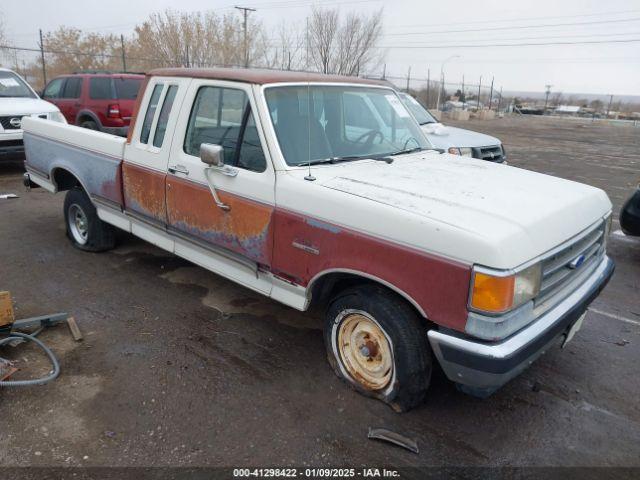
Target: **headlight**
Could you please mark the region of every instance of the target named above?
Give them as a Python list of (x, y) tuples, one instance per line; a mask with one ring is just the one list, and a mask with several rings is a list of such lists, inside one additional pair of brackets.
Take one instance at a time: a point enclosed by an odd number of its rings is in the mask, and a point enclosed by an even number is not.
[(527, 302), (537, 296), (540, 290), (541, 274), (541, 265), (538, 263), (518, 272), (513, 273), (493, 271), (479, 267), (473, 268), (472, 283), (469, 305), (472, 310), (489, 314), (499, 314), (507, 312)]
[(66, 119), (62, 113), (58, 111), (53, 112), (49, 113), (49, 119), (53, 121), (63, 123), (67, 123)]
[(468, 157), (472, 157), (472, 149), (469, 147), (451, 147), (448, 149), (448, 153), (456, 155), (466, 156)]

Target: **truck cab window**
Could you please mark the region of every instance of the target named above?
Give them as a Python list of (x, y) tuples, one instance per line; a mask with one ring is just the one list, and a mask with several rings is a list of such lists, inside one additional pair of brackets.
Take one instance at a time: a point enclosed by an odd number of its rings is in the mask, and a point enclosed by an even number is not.
[(184, 152), (198, 157), (201, 143), (207, 143), (221, 145), (224, 149), (224, 160), (227, 164), (254, 171), (264, 171), (266, 167), (266, 162), (247, 95), (244, 91), (236, 89), (216, 87), (202, 87), (197, 93), (185, 137)]
[(263, 172), (266, 168), (266, 161), (258, 133), (254, 118), (253, 113), (249, 111), (240, 146), (239, 156), (237, 162), (238, 167), (257, 172)]
[(197, 93), (185, 137), (184, 150), (187, 154), (199, 156), (200, 144), (205, 143), (221, 145), (224, 149), (224, 161), (228, 164), (234, 164), (245, 107), (248, 101), (247, 96), (244, 91), (235, 89), (215, 87), (202, 87)]
[(163, 142), (167, 127), (169, 118), (178, 88), (178, 85), (170, 85), (164, 99), (162, 108), (161, 108), (153, 140), (153, 146), (158, 148), (162, 147)]
[(147, 108), (141, 130), (140, 137), (140, 143), (147, 144), (149, 138), (151, 127), (155, 114), (160, 95), (164, 86), (163, 84), (157, 84), (154, 88)]

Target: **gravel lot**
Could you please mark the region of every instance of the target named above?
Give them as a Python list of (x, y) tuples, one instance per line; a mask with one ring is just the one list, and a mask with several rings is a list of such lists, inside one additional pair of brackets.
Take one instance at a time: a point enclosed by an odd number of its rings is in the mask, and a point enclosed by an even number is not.
[[(20, 168), (0, 164), (0, 193), (17, 193), (20, 199), (0, 200), (0, 289), (12, 291), (18, 318), (66, 310), (76, 318), (86, 340), (75, 343), (64, 325), (48, 330), (40, 337), (52, 346), (61, 359), (62, 375), (53, 384), (37, 388), (0, 390), (0, 465), (10, 466), (165, 466), (346, 466), (640, 466), (640, 240), (613, 234), (608, 249), (618, 266), (613, 280), (593, 305), (581, 332), (565, 350), (555, 349), (489, 399), (481, 400), (461, 394), (437, 371), (429, 399), (422, 408), (400, 415), (381, 403), (356, 394), (336, 378), (326, 362), (319, 320), (282, 306), (130, 236), (123, 235), (116, 251), (95, 255), (75, 250), (65, 238), (62, 214), (63, 195), (52, 196), (41, 189), (24, 192)], [(640, 128), (600, 125), (581, 121), (532, 118), (462, 122), (458, 126), (488, 133), (503, 139), (512, 165), (591, 184), (606, 190), (614, 204), (615, 230), (619, 208), (640, 178)], [(418, 439), (420, 455), (367, 439), (368, 427), (385, 427)], [(33, 349), (22, 347), (1, 352), (42, 373), (44, 366)]]

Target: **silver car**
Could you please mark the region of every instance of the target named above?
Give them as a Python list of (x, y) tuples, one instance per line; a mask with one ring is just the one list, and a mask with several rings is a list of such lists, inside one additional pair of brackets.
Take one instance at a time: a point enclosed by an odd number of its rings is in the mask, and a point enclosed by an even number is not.
[(506, 153), (500, 140), (492, 136), (460, 128), (446, 126), (441, 123), (413, 97), (405, 93), (399, 93), (401, 99), (417, 120), (428, 139), (435, 148), (441, 149), (453, 154), (471, 157), (501, 163), (506, 162)]

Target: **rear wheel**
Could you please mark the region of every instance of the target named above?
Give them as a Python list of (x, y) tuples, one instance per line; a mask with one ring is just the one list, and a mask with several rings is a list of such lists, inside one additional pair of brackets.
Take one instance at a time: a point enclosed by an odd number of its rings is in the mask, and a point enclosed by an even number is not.
[(115, 233), (112, 226), (102, 221), (98, 216), (95, 208), (87, 194), (81, 188), (75, 187), (67, 192), (64, 204), (64, 211), (66, 228), (68, 237), (74, 246), (82, 250), (96, 252), (108, 250), (115, 246)]
[(86, 128), (92, 130), (99, 130), (98, 126), (96, 122), (92, 120), (84, 120), (80, 122), (79, 126), (83, 128)]
[(363, 285), (347, 289), (334, 297), (327, 310), (324, 332), (328, 358), (337, 375), (359, 392), (382, 400), (397, 411), (406, 411), (419, 405), (424, 401), (430, 381), (432, 365), (432, 358), (424, 321), (405, 300), (388, 290), (376, 285)]

